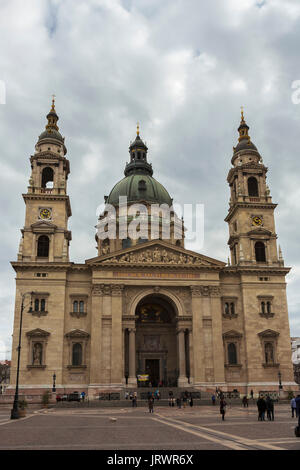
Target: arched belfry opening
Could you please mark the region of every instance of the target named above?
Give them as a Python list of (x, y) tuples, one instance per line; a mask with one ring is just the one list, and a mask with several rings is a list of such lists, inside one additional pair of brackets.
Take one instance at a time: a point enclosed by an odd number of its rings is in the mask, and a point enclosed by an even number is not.
[(138, 380), (138, 386), (177, 386), (177, 382), (179, 373), (178, 366), (177, 337), (177, 309), (175, 303), (165, 295), (158, 293), (145, 296), (138, 304), (136, 308), (136, 362), (137, 376), (148, 376), (148, 380)]

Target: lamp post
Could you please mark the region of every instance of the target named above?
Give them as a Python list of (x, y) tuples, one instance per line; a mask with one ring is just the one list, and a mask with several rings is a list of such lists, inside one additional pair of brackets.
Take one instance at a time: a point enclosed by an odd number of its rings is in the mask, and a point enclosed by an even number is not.
[(31, 299), (29, 312), (33, 311), (32, 310), (32, 296), (35, 292), (29, 292), (22, 294), (22, 298), (20, 316), (19, 340), (18, 348), (17, 349), (18, 353), (17, 368), (16, 387), (15, 392), (13, 407), (11, 411), (11, 419), (19, 419), (18, 403), (19, 399), (18, 391), (19, 381), (20, 359), (21, 345), (22, 323), (23, 318), (24, 302), (26, 295), (31, 295)]
[(55, 382), (56, 378), (56, 374), (54, 372), (53, 377), (53, 383), (52, 392), (56, 392), (56, 386)]
[(280, 394), (280, 393), (283, 388), (281, 380), (281, 373), (279, 370), (278, 374), (279, 384), (279, 396)]

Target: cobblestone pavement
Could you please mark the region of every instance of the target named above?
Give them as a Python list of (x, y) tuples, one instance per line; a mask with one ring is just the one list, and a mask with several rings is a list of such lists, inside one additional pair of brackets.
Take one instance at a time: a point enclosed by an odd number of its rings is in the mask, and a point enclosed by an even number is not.
[(295, 437), (294, 430), (297, 420), (291, 418), (289, 405), (276, 405), (275, 410), (275, 420), (262, 422), (257, 420), (257, 411), (255, 405), (248, 408), (228, 407), (224, 422), (222, 422), (218, 407), (206, 406), (182, 409), (164, 407), (154, 408), (154, 414), (149, 414), (147, 407), (127, 408), (70, 408), (66, 409), (28, 410), (27, 417), (17, 420), (10, 420), (10, 407), (0, 408), (0, 449), (60, 450), (88, 450), (92, 449), (121, 450), (173, 450), (177, 449), (204, 450), (300, 450), (300, 439)]

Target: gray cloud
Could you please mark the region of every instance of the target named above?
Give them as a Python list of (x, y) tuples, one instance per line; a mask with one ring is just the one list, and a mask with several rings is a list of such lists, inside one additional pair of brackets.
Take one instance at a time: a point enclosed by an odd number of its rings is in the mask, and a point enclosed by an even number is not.
[(52, 93), (56, 94), (56, 108), (60, 117), (59, 127), (66, 140), (71, 167), (69, 187), (73, 214), (69, 224), (72, 231), (71, 256), (73, 261), (79, 262), (96, 255), (94, 237), (97, 207), (116, 182), (123, 177), (123, 170), (128, 157), (129, 140), (134, 138), (136, 121), (140, 120), (142, 136), (147, 142), (155, 176), (168, 190), (176, 202), (205, 203), (205, 243), (202, 252), (226, 261), (228, 232), (224, 219), (228, 208), (229, 191), (226, 180), (233, 147), (237, 141), (240, 106), (244, 105), (251, 136), (269, 168), (268, 179), (274, 202), (279, 203), (276, 213), (276, 227), (286, 264), (294, 267), (288, 278), (288, 298), (292, 336), (300, 335), (299, 300), (300, 253), (298, 243), (300, 201), (299, 186), (299, 147), (298, 142), (300, 107), (291, 103), (292, 82), (300, 78), (298, 47), (300, 40), (300, 6), (297, 0), (273, 1), (236, 0), (201, 2), (194, 0), (105, 0), (25, 1), (12, 0), (0, 6), (0, 39), (2, 46), (0, 61), (0, 79), (6, 82), (7, 104), (0, 106), (0, 128), (1, 150), (0, 166), (2, 225), (1, 239), (0, 356), (9, 348), (13, 324), (14, 273), (8, 262), (15, 259), (25, 212), (21, 193), (25, 192), (30, 174), (29, 158), (39, 134), (44, 127)]

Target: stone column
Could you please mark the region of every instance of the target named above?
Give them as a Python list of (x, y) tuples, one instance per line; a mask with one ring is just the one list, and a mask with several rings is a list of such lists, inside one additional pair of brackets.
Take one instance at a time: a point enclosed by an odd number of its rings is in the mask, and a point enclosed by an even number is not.
[[(90, 355), (90, 384), (93, 385), (102, 383), (101, 372), (101, 365), (100, 361), (101, 357), (102, 339), (102, 310), (103, 300), (102, 293), (101, 289), (99, 285), (95, 285), (92, 290), (91, 309), (91, 332)], [(93, 395), (92, 390), (91, 391), (91, 395)]]
[(185, 345), (184, 328), (180, 328), (177, 330), (178, 340), (178, 344), (179, 364), (179, 372), (178, 385), (179, 387), (187, 385), (186, 368)]
[(193, 349), (193, 332), (192, 328), (190, 328), (188, 329), (189, 339), (189, 353), (190, 371), (190, 384), (192, 384), (194, 383), (194, 379), (193, 375), (194, 371), (194, 367), (193, 360), (194, 362)]
[(122, 374), (122, 361), (123, 357), (122, 350), (122, 295), (123, 285), (111, 285), (111, 302), (112, 318), (111, 341), (111, 385), (118, 385), (122, 384), (123, 375)]
[(225, 384), (224, 358), (224, 353), (222, 331), (222, 310), (220, 294), (220, 288), (217, 286), (210, 286), (211, 303), (212, 323), (212, 332), (213, 354), (214, 376), (215, 382), (218, 384)]
[(136, 373), (136, 346), (135, 337), (136, 329), (134, 328), (130, 328), (129, 331), (129, 373), (128, 384), (132, 385), (136, 385), (137, 384)]
[(192, 312), (193, 318), (192, 320), (193, 324), (192, 331), (193, 353), (193, 371), (191, 368), (191, 374), (194, 378), (194, 384), (198, 384), (203, 383), (205, 378), (204, 355), (204, 346), (203, 329), (201, 297), (201, 286), (191, 286), (192, 300)]

